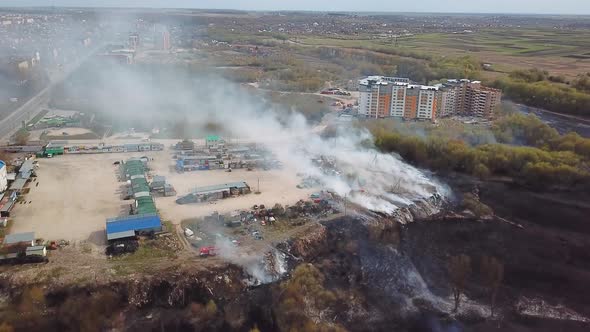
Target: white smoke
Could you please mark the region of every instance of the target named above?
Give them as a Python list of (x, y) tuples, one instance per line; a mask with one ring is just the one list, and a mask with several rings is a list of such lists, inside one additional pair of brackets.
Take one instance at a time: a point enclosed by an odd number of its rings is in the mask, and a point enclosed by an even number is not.
[[(323, 138), (317, 129), (308, 124), (304, 116), (295, 109), (290, 112), (284, 112), (274, 109), (259, 96), (228, 81), (209, 75), (199, 75), (175, 70), (172, 74), (155, 76), (148, 70), (114, 68), (99, 72), (99, 77), (91, 79), (104, 83), (103, 89), (98, 89), (96, 105), (100, 105), (101, 110), (119, 119), (129, 117), (143, 121), (152, 121), (154, 126), (175, 117), (194, 123), (213, 123), (220, 127), (234, 141), (263, 143), (285, 165), (296, 172), (319, 179), (325, 188), (347, 198), (352, 202), (375, 211), (390, 214), (399, 208), (427, 198), (436, 193), (445, 196), (448, 192), (447, 188), (433, 180), (423, 172), (407, 164), (393, 155), (381, 153), (365, 146), (367, 141), (373, 141), (369, 131), (350, 128), (340, 129), (334, 138)], [(321, 157), (332, 159), (337, 171), (328, 172), (311, 160)]]
[(244, 268), (245, 271), (252, 279), (247, 282), (252, 285), (266, 284), (277, 280), (287, 272), (286, 264), (284, 255), (274, 248), (269, 248), (265, 253), (248, 251), (248, 249), (236, 245), (226, 238), (222, 238), (216, 240), (215, 245), (218, 250), (218, 255), (227, 261), (240, 266)]

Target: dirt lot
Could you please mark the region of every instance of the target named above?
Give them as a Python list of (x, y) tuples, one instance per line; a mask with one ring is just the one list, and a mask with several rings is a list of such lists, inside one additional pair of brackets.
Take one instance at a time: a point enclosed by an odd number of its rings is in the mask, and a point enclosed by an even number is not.
[[(117, 169), (112, 162), (145, 155), (155, 159), (149, 163), (150, 175), (164, 175), (175, 188), (178, 194), (176, 197), (155, 197), (156, 205), (163, 218), (179, 225), (183, 219), (205, 216), (215, 211), (222, 213), (248, 208), (256, 204), (272, 206), (276, 203), (287, 205), (296, 203), (300, 199), (307, 197), (316, 190), (295, 188), (300, 181), (295, 171), (286, 167), (279, 170), (234, 170), (230, 173), (223, 170), (199, 171), (180, 174), (174, 170), (170, 150), (140, 153), (80, 155), (69, 155), (59, 156), (49, 159), (39, 159), (39, 167), (37, 171), (39, 187), (34, 181), (29, 184), (30, 193), (25, 196), (26, 204), (17, 204), (12, 212), (13, 222), (11, 233), (35, 231), (37, 236), (46, 239), (64, 239), (72, 241), (87, 240), (100, 246), (105, 243), (104, 227), (106, 218), (126, 214), (130, 202), (121, 200), (120, 191), (123, 183), (117, 181)], [(178, 196), (186, 194), (196, 187), (219, 184), (236, 181), (245, 181), (251, 186), (253, 194), (207, 203), (180, 205), (175, 202)], [(254, 194), (258, 189), (258, 180), (260, 180), (260, 194)]]
[[(153, 175), (164, 175), (169, 183), (175, 187), (178, 195), (174, 197), (162, 197), (156, 199), (156, 204), (163, 218), (170, 220), (177, 225), (184, 219), (209, 215), (215, 211), (222, 213), (229, 212), (240, 209), (246, 209), (256, 204), (263, 204), (269, 206), (279, 203), (284, 205), (294, 204), (300, 199), (308, 197), (315, 190), (295, 188), (301, 181), (296, 175), (296, 171), (285, 167), (279, 170), (270, 170), (266, 171), (257, 169), (250, 171), (243, 169), (234, 170), (230, 173), (223, 170), (198, 171), (179, 174), (172, 169), (173, 164), (170, 153), (159, 153), (165, 158), (157, 158), (151, 164)], [(179, 205), (175, 201), (179, 196), (184, 195), (199, 186), (213, 185), (245, 180), (252, 190), (251, 194), (234, 198), (230, 198), (209, 203), (202, 203)], [(254, 194), (258, 189), (258, 180), (260, 180), (260, 194)]]
[(112, 165), (115, 160), (120, 160), (123, 156), (116, 154), (106, 154), (102, 155), (75, 155), (59, 156), (49, 159), (39, 159), (40, 166), (37, 170), (37, 182), (29, 182), (30, 191), (25, 197), (26, 204), (17, 204), (11, 213), (13, 218), (12, 233), (34, 231), (37, 237), (53, 240), (64, 239), (72, 241), (88, 240), (95, 244), (103, 244), (106, 240), (104, 233), (105, 219), (119, 215), (124, 211), (127, 203), (121, 200), (119, 193), (120, 184), (117, 180), (116, 167)]

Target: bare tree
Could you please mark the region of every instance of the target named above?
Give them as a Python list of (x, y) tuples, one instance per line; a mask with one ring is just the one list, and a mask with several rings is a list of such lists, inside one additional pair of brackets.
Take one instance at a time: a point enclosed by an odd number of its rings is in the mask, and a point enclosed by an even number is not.
[(485, 284), (490, 294), (490, 304), (491, 318), (494, 314), (494, 308), (497, 295), (498, 291), (503, 279), (504, 273), (504, 265), (501, 261), (494, 257), (488, 256), (483, 256), (481, 260), (481, 266), (480, 264), (481, 273), (484, 279)]
[(448, 266), (453, 294), (454, 302), (454, 307), (453, 312), (457, 312), (460, 302), (461, 295), (464, 291), (467, 279), (471, 273), (471, 261), (470, 257), (464, 254), (459, 255), (451, 257)]

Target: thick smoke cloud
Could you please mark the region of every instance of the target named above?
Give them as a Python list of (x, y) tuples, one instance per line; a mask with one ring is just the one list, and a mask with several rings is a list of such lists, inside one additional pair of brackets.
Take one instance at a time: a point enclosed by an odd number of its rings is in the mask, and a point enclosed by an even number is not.
[[(309, 125), (304, 116), (296, 111), (282, 112), (265, 103), (263, 98), (238, 85), (212, 75), (187, 71), (182, 68), (174, 68), (156, 72), (150, 67), (112, 67), (108, 70), (95, 71), (96, 76), (86, 78), (99, 85), (92, 88), (91, 103), (98, 106), (101, 112), (110, 113), (115, 120), (128, 118), (146, 122), (153, 126), (159, 126), (172, 118), (194, 124), (213, 124), (234, 141), (263, 143), (285, 165), (299, 173), (319, 179), (325, 189), (332, 191), (368, 209), (388, 214), (399, 208), (427, 198), (436, 193), (445, 196), (448, 190), (421, 171), (407, 164), (393, 155), (381, 153), (365, 146), (372, 138), (368, 131), (341, 128), (333, 138), (322, 138), (320, 128)], [(327, 169), (311, 161), (322, 157), (334, 167)]]

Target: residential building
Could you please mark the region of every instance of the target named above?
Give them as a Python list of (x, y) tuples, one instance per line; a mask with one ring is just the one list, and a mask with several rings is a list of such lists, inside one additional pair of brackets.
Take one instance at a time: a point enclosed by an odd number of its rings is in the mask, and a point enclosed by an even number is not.
[(443, 117), (450, 116), (456, 113), (457, 103), (457, 89), (449, 89), (443, 91), (441, 95), (440, 116)]
[(400, 117), (406, 119), (415, 119), (434, 120), (437, 115), (438, 108), (440, 104), (440, 92), (438, 87), (417, 85), (411, 84), (408, 78), (371, 76), (359, 81), (359, 114), (372, 118)]
[(165, 50), (169, 50), (171, 47), (170, 34), (168, 30), (164, 30), (162, 33), (162, 49)]
[(456, 114), (466, 116), (473, 116), (489, 118), (493, 117), (495, 108), (500, 105), (502, 94), (501, 90), (483, 86), (480, 81), (471, 81), (464, 79), (460, 80), (449, 80), (444, 85), (444, 91), (442, 99), (442, 112), (443, 116), (447, 116)]
[(411, 84), (408, 78), (370, 76), (359, 81), (359, 114), (371, 118), (399, 117), (408, 120), (416, 119), (433, 121), (438, 117), (450, 116), (455, 114), (490, 118), (501, 101), (501, 90), (482, 86), (480, 81), (458, 80), (449, 80), (444, 84), (439, 84), (435, 86), (430, 86)]

